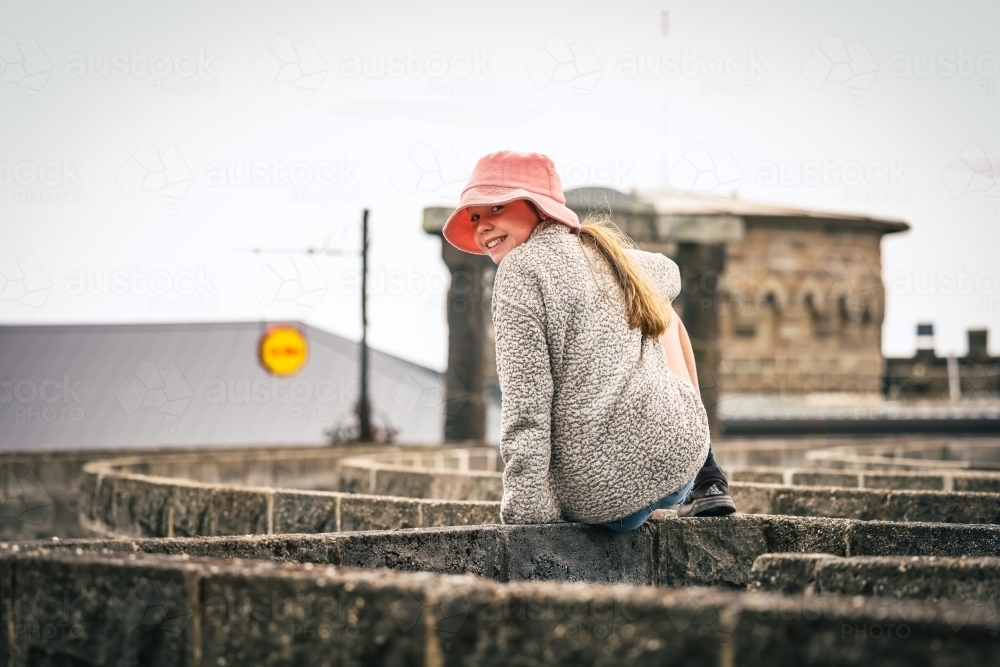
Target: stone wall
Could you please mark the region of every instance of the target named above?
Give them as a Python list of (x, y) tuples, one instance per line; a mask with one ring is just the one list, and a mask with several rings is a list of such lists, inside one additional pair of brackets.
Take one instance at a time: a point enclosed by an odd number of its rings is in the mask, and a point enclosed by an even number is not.
[(1000, 653), (997, 613), (1000, 560), (1000, 471), (960, 469), (956, 465), (989, 464), (995, 440), (963, 444), (964, 460), (939, 442), (883, 443), (869, 458), (881, 459), (878, 469), (845, 469), (863, 450), (842, 443), (831, 456), (818, 456), (801, 443), (745, 442), (718, 451), (734, 463), (732, 493), (743, 514), (711, 519), (656, 518), (629, 534), (581, 524), (497, 525), (501, 462), (494, 448), (384, 448), (205, 454), (141, 455), (85, 463), (79, 493), (85, 524), (106, 536), (0, 543), (0, 665), (58, 665), (410, 664), (431, 666), (496, 664), (903, 665), (992, 664)]

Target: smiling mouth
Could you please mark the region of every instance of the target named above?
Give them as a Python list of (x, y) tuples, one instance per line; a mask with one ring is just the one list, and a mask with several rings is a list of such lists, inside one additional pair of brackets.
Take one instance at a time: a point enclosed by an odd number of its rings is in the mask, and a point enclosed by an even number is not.
[(507, 237), (506, 235), (495, 239), (486, 245), (486, 248), (489, 250), (493, 249), (503, 242)]

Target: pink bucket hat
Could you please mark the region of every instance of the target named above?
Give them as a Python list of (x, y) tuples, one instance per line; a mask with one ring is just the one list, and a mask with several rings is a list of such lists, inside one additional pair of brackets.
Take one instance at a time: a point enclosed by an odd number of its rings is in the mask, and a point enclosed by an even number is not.
[(551, 160), (546, 156), (536, 153), (522, 153), (510, 151), (502, 151), (484, 156), (478, 161), (462, 194), (457, 209), (449, 216), (442, 229), (443, 237), (458, 249), (475, 254), (484, 254), (475, 242), (473, 228), (467, 208), (471, 206), (493, 206), (521, 199), (529, 200), (538, 208), (543, 218), (551, 219), (577, 230), (582, 227), (577, 214), (566, 207), (560, 179)]

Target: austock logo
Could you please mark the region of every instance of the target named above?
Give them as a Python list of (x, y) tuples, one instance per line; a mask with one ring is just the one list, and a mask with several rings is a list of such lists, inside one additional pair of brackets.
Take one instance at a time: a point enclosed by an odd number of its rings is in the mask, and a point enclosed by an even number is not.
[(25, 311), (35, 313), (44, 305), (52, 289), (52, 284), (37, 258), (32, 253), (19, 259), (13, 254), (0, 251), (0, 300), (17, 302)]
[(34, 37), (28, 37), (24, 42), (18, 43), (14, 37), (4, 34), (0, 38), (0, 79), (5, 83), (14, 83), (27, 93), (32, 94), (38, 93), (47, 81), (52, 69), (51, 65), (43, 52)]
[(166, 635), (171, 648), (176, 649), (179, 645), (179, 638), (189, 619), (193, 616), (193, 612), (179, 586), (173, 580), (157, 581), (141, 578), (115, 609), (115, 614), (127, 631), (131, 633), (141, 626), (154, 626)]
[(154, 363), (148, 360), (142, 360), (115, 393), (116, 397), (127, 414), (131, 415), (140, 409), (157, 409), (166, 420), (176, 420), (180, 418), (194, 394), (173, 362), (159, 369)]
[(40, 525), (46, 518), (52, 506), (52, 502), (49, 496), (34, 473), (29, 470), (24, 476), (19, 478), (15, 471), (3, 468), (0, 472), (0, 516), (7, 518), (15, 518), (25, 524)]

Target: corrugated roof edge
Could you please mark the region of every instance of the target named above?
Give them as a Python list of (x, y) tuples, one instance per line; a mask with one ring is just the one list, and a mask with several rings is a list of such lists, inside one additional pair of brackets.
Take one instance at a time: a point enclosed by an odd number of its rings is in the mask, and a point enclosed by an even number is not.
[[(107, 323), (25, 324), (0, 324), (0, 333), (92, 333), (104, 331), (124, 332), (133, 331), (165, 331), (182, 329), (186, 331), (209, 330), (238, 330), (252, 327), (261, 331), (266, 327), (281, 324), (293, 325), (305, 329), (308, 338), (335, 344), (357, 346), (360, 342), (346, 338), (303, 322), (294, 320), (277, 320), (271, 321), (213, 322), (209, 321), (179, 322), (119, 323)], [(398, 356), (369, 347), (369, 353), (410, 365), (440, 376), (445, 374), (437, 370)]]

